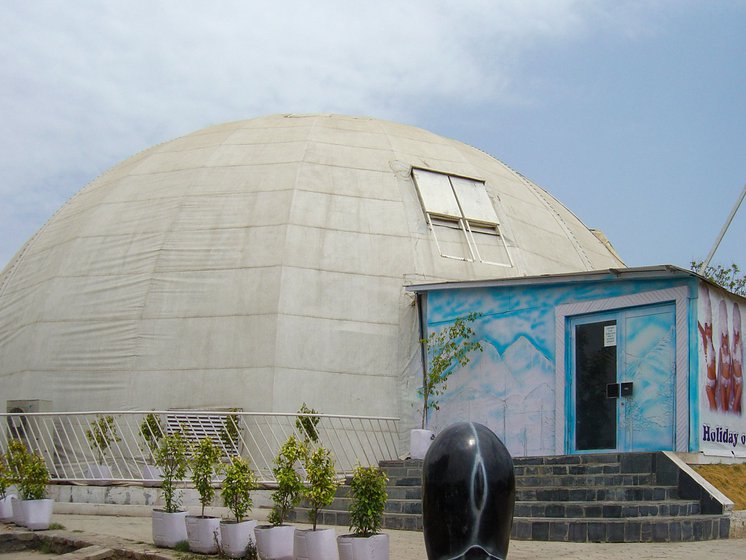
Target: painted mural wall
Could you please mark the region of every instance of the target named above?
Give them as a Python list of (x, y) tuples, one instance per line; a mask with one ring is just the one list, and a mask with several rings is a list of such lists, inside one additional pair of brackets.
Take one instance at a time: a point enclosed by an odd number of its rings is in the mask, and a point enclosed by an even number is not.
[(744, 405), (743, 388), (743, 370), (744, 354), (742, 333), (746, 320), (746, 306), (741, 299), (702, 283), (699, 288), (698, 307), (699, 355), (699, 422), (700, 450), (707, 454), (746, 457), (746, 416), (743, 412)]
[(471, 312), (483, 313), (473, 327), (483, 347), (482, 353), (474, 353), (468, 366), (457, 370), (449, 379), (447, 393), (441, 398), (440, 409), (431, 415), (427, 426), (437, 431), (455, 422), (469, 420), (487, 425), (500, 437), (514, 456), (556, 454), (555, 429), (556, 407), (556, 362), (566, 357), (556, 355), (555, 309), (559, 305), (592, 300), (599, 300), (692, 284), (690, 280), (633, 280), (615, 282), (581, 283), (552, 286), (528, 286), (432, 291), (428, 292), (426, 326), (429, 333)]

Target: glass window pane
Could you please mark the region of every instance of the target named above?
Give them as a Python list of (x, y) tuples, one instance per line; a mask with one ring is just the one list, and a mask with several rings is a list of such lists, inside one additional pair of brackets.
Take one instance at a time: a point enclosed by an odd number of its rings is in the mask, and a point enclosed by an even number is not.
[(460, 218), (461, 214), (452, 189), (448, 176), (442, 174), (430, 172), (418, 169), (413, 169), (413, 175), (422, 201), (426, 212), (450, 217)]
[(459, 222), (439, 219), (435, 218), (431, 218), (433, 232), (437, 240), (441, 255), (442, 256), (468, 260), (472, 260), (472, 258), (464, 232)]
[(486, 187), (484, 183), (468, 179), (457, 177), (451, 177), (452, 183), (465, 218), (471, 221), (473, 220), (485, 223), (495, 224), (499, 223), (495, 210), (489, 197), (486, 191)]
[(505, 246), (502, 239), (497, 233), (496, 229), (483, 226), (476, 226), (470, 223), (471, 234), (478, 251), (481, 261), (496, 264), (510, 265), (511, 262)]

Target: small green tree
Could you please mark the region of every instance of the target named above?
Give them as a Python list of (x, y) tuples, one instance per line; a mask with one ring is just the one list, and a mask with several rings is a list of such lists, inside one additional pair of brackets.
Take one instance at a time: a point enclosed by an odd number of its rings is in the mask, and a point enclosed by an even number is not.
[(275, 526), (282, 525), (289, 514), (300, 501), (303, 488), (303, 481), (294, 467), (299, 461), (302, 465), (307, 454), (306, 446), (292, 434), (281, 448), (276, 458), (273, 473), (277, 482), (277, 488), (272, 494), (273, 507), (268, 517), (269, 522)]
[(10, 472), (10, 470), (7, 464), (5, 454), (0, 453), (0, 500), (5, 499), (7, 489), (12, 483)]
[(18, 490), (23, 500), (40, 500), (45, 498), (46, 494), (46, 487), (49, 481), (50, 477), (45, 461), (41, 455), (34, 453), (27, 453), (24, 462), (18, 482)]
[(164, 502), (164, 511), (168, 513), (174, 513), (180, 510), (181, 496), (177, 491), (177, 484), (185, 478), (187, 467), (187, 446), (184, 437), (180, 431), (162, 438), (156, 454), (156, 465), (162, 469), (163, 476), (161, 485)]
[(427, 339), (420, 339), (426, 348), (429, 365), (424, 375), (423, 385), (417, 392), (423, 399), (421, 426), (425, 428), (428, 411), (432, 409), (439, 410), (439, 398), (447, 389), (447, 381), (450, 375), (459, 367), (464, 367), (471, 361), (470, 352), (483, 350), (480, 342), (470, 340), (476, 335), (470, 324), (481, 317), (481, 313), (472, 312), (464, 318), (457, 318), (454, 323), (430, 334)]
[(97, 454), (99, 464), (103, 463), (103, 457), (110, 446), (114, 443), (120, 441), (115, 421), (112, 415), (98, 416), (96, 420), (92, 421), (89, 429), (85, 433), (91, 447)]
[(299, 409), (298, 414), (305, 415), (297, 417), (295, 425), (298, 431), (303, 437), (308, 444), (310, 442), (317, 443), (319, 439), (318, 426), (320, 419), (317, 415), (318, 411), (308, 407), (304, 401), (302, 405)]
[(226, 416), (224, 424), (221, 429), (219, 436), (225, 448), (230, 455), (238, 454), (240, 438), (240, 417), (235, 413), (239, 410), (234, 408), (229, 411), (232, 413)]
[(158, 416), (153, 413), (149, 413), (144, 416), (139, 428), (139, 432), (151, 456), (154, 457), (157, 453), (161, 440), (164, 436), (164, 431), (162, 425)]
[(22, 475), (24, 467), (28, 459), (29, 452), (23, 442), (18, 439), (11, 439), (8, 443), (8, 447), (6, 455), (6, 463), (8, 470), (8, 479), (11, 484), (18, 484)]
[(225, 478), (222, 484), (221, 494), (224, 504), (231, 512), (235, 519), (236, 523), (240, 523), (245, 516), (250, 512), (253, 505), (253, 501), (250, 493), (257, 488), (256, 479), (248, 461), (242, 457), (234, 456), (228, 465), (225, 470)]
[[(703, 272), (702, 276), (731, 292), (738, 295), (746, 296), (746, 275), (742, 274), (738, 265), (734, 263), (727, 267), (719, 264), (715, 265), (708, 265)], [(698, 272), (703, 263), (701, 262), (691, 261), (691, 270)]]
[(367, 537), (380, 532), (382, 525), (385, 506), (388, 498), (386, 488), (388, 481), (388, 477), (382, 469), (373, 466), (369, 467), (357, 466), (354, 472), (350, 485), (352, 500), (349, 508), (350, 518), (350, 528), (355, 534)]
[(204, 517), (205, 506), (211, 503), (215, 494), (215, 489), (212, 482), (215, 474), (220, 463), (221, 451), (213, 442), (211, 438), (203, 438), (193, 447), (191, 462), (192, 474), (191, 479), (200, 497), (201, 508), (201, 516)]
[(336, 473), (330, 451), (322, 447), (318, 447), (306, 458), (305, 467), (308, 474), (308, 485), (303, 488), (302, 495), (309, 504), (308, 516), (315, 532), (318, 518), (321, 509), (332, 503), (338, 486), (336, 479)]

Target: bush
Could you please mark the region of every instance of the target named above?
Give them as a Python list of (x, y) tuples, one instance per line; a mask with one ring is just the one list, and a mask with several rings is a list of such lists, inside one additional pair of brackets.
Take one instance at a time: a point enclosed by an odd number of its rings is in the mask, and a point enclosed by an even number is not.
[(5, 498), (7, 489), (11, 484), (12, 482), (9, 468), (6, 462), (5, 454), (0, 453), (0, 500)]
[(148, 413), (143, 419), (140, 425), (139, 432), (151, 454), (155, 456), (159, 447), (161, 439), (164, 437), (164, 431), (159, 418), (153, 413)]
[(291, 511), (297, 506), (301, 498), (301, 493), (303, 489), (303, 481), (295, 469), (295, 465), (300, 461), (302, 463), (307, 453), (305, 445), (292, 434), (281, 448), (275, 460), (275, 466), (273, 473), (277, 482), (277, 489), (272, 494), (273, 507), (268, 519), (271, 524), (275, 526), (282, 525)]
[(310, 442), (317, 443), (319, 438), (318, 430), (317, 426), (320, 420), (320, 416), (317, 416), (318, 411), (307, 407), (306, 403), (304, 402), (298, 411), (299, 414), (303, 414), (307, 416), (301, 416), (296, 419), (296, 428), (303, 437), (307, 443)]
[(193, 447), (191, 463), (192, 471), (192, 481), (199, 494), (202, 508), (200, 516), (204, 517), (204, 512), (206, 505), (210, 504), (215, 494), (215, 490), (212, 481), (218, 467), (221, 455), (221, 451), (213, 442), (210, 438), (203, 438), (200, 442)]
[(226, 416), (224, 424), (220, 431), (219, 436), (225, 448), (229, 454), (238, 454), (239, 452), (241, 419), (237, 413), (239, 409), (230, 409), (231, 414)]
[(316, 530), (318, 516), (321, 509), (332, 503), (337, 489), (336, 474), (332, 457), (327, 449), (319, 446), (307, 459), (305, 465), (308, 475), (308, 484), (301, 493), (309, 505), (308, 515), (314, 531)]
[(17, 439), (11, 439), (8, 444), (8, 449), (6, 455), (6, 463), (8, 471), (8, 482), (18, 484), (28, 457), (29, 453), (26, 447), (22, 441)]
[(112, 415), (100, 416), (90, 424), (90, 428), (85, 433), (91, 447), (97, 455), (99, 464), (103, 462), (103, 457), (112, 443), (120, 441), (115, 421)]
[(350, 528), (356, 535), (369, 536), (378, 533), (382, 527), (384, 510), (387, 499), (386, 489), (388, 478), (385, 472), (379, 468), (358, 466), (355, 470), (351, 482), (351, 489), (352, 501), (349, 509), (350, 515)]
[(225, 506), (231, 511), (234, 516), (237, 524), (241, 521), (251, 510), (253, 503), (250, 493), (257, 488), (255, 477), (248, 461), (240, 457), (232, 457), (230, 463), (225, 470), (225, 478), (222, 485), (221, 495)]
[(27, 453), (18, 484), (19, 492), (23, 500), (37, 500), (44, 499), (46, 495), (46, 487), (49, 481), (50, 476), (44, 460), (40, 455), (33, 453)]
[(418, 394), (423, 398), (421, 413), (421, 428), (425, 428), (429, 409), (439, 410), (439, 397), (446, 392), (448, 378), (460, 367), (464, 367), (471, 361), (470, 352), (483, 350), (480, 342), (470, 340), (475, 336), (475, 332), (469, 325), (481, 317), (481, 313), (472, 312), (464, 318), (457, 318), (454, 323), (430, 334), (427, 338), (421, 339), (421, 343), (425, 345), (429, 364), (423, 378), (423, 386), (418, 390)]
[(187, 466), (186, 443), (180, 431), (162, 438), (161, 442), (156, 454), (156, 465), (160, 467), (163, 473), (162, 488), (164, 503), (164, 511), (168, 513), (174, 513), (178, 511), (181, 504), (181, 495), (176, 493), (176, 484), (185, 478)]

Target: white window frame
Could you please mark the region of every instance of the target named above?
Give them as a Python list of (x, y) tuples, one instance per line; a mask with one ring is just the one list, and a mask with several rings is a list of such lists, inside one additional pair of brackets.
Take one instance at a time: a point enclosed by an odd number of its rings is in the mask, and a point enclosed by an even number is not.
[[(412, 167), (412, 175), (428, 225), (435, 241), (436, 246), (441, 257), (470, 262), (478, 262), (495, 266), (508, 267), (514, 266), (510, 251), (500, 230), (500, 223), (492, 203), (487, 194), (485, 181), (463, 176), (444, 173), (428, 169)], [(469, 256), (465, 257), (445, 253), (438, 238), (436, 226), (440, 226), (439, 222), (449, 222), (455, 225), (461, 230), (468, 247)], [(478, 234), (493, 235), (499, 239), (509, 262), (498, 262), (487, 260), (481, 256), (475, 236), (475, 230)], [(483, 206), (475, 205), (475, 210), (465, 211), (464, 207), (469, 203), (482, 198)], [(443, 178), (447, 180), (451, 191), (447, 194), (443, 189), (445, 184)], [(471, 201), (465, 196), (472, 187), (473, 197)], [(428, 188), (429, 178), (438, 178), (429, 184), (435, 188)], [(449, 195), (453, 200), (445, 200)], [(444, 223), (441, 227), (450, 227)]]

